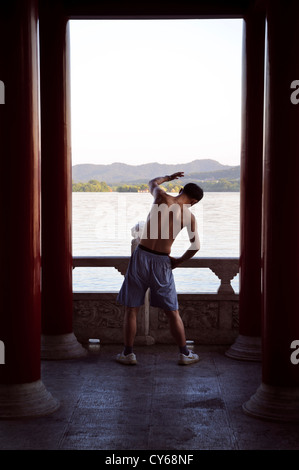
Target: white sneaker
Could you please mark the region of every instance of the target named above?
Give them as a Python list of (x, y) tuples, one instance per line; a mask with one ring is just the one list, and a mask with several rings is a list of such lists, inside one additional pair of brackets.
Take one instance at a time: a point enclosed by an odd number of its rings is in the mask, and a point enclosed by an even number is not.
[(179, 355), (178, 364), (182, 365), (186, 365), (195, 363), (199, 361), (200, 359), (198, 355), (189, 350), (189, 354), (188, 356), (181, 353)]
[(133, 353), (127, 354), (129, 355), (124, 355), (124, 353), (122, 352), (116, 356), (116, 361), (123, 364), (129, 365), (133, 365), (137, 364), (136, 355)]

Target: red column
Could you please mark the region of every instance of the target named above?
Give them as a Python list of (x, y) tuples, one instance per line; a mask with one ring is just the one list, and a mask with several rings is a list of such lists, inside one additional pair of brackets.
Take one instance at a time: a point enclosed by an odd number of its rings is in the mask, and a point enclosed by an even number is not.
[(263, 245), (263, 343), (262, 382), (256, 393), (243, 407), (245, 412), (264, 418), (279, 420), (299, 421), (299, 366), (291, 361), (292, 350), (291, 343), (299, 338), (299, 201), (299, 107), (291, 102), (291, 83), (299, 77), (299, 4), (297, 0), (284, 1), (276, 0), (268, 3), (267, 18), (267, 85), (265, 139)]
[(41, 143), (42, 201), (42, 351), (42, 357), (50, 359), (80, 356), (87, 352), (77, 341), (73, 333), (72, 320), (73, 315), (72, 296), (72, 175), (71, 152), (70, 119), (70, 43), (68, 23), (59, 1), (55, 2), (44, 0), (40, 5), (40, 32), (41, 98)]
[(0, 241), (1, 258), (0, 263), (0, 338), (5, 351), (5, 364), (0, 364), (0, 417), (15, 417), (32, 416), (50, 413), (58, 407), (57, 402), (46, 390), (41, 380), (40, 361), (41, 304), (40, 289), (40, 184), (39, 150), (38, 75), (37, 40), (37, 6), (35, 0), (12, 0), (0, 4), (0, 36), (1, 50), (0, 61), (1, 79), (5, 85), (5, 104), (0, 106), (0, 167), (1, 177), (0, 218), (1, 222)]
[(242, 82), (242, 117), (240, 197), (240, 283), (239, 306), (239, 335), (234, 343), (225, 354), (230, 357), (245, 360), (261, 360), (261, 247), (262, 193), (263, 143), (263, 112), (264, 90), (264, 55), (265, 33), (265, 15), (263, 11), (257, 11), (251, 10), (244, 19), (243, 32), (243, 59)]

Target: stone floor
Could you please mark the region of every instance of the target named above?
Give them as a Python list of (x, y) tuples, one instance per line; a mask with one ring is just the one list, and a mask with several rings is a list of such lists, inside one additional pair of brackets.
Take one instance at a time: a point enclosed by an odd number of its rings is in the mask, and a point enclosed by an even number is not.
[[(188, 450), (299, 450), (299, 425), (294, 424), (267, 422), (247, 416), (242, 412), (242, 405), (256, 390), (260, 383), (261, 363), (241, 362), (226, 357), (223, 352), (202, 350), (200, 362), (189, 366), (180, 366), (176, 364), (177, 352), (175, 346), (151, 346), (134, 348), (139, 362), (136, 366), (124, 366), (115, 362), (115, 354), (120, 350), (119, 346), (102, 346), (99, 352), (90, 351), (87, 357), (75, 360), (42, 362), (42, 380), (47, 388), (60, 402), (60, 408), (49, 416), (30, 419), (0, 420), (0, 450), (152, 450), (184, 451)], [(199, 353), (199, 347), (195, 346), (195, 351)]]

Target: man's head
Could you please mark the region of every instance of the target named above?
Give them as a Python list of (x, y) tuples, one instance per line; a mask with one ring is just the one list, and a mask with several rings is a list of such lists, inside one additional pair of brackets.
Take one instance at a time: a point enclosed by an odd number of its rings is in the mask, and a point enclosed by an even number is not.
[(202, 188), (196, 184), (194, 183), (188, 183), (181, 189), (180, 194), (185, 194), (188, 198), (190, 200), (190, 204), (192, 205), (198, 202), (202, 199), (204, 194)]

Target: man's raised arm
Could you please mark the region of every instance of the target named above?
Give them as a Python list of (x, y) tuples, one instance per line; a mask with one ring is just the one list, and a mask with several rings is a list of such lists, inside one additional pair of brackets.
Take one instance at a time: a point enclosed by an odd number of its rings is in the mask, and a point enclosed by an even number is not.
[(149, 181), (149, 188), (151, 193), (155, 198), (162, 190), (163, 194), (164, 192), (159, 186), (160, 184), (174, 180), (184, 176), (184, 172), (178, 172), (171, 175), (161, 176), (163, 177), (157, 177)]

